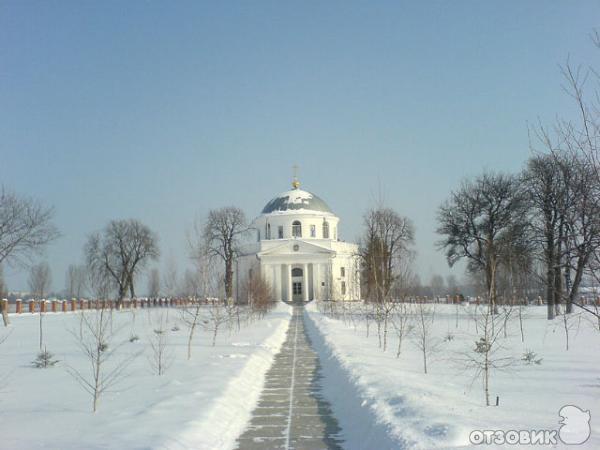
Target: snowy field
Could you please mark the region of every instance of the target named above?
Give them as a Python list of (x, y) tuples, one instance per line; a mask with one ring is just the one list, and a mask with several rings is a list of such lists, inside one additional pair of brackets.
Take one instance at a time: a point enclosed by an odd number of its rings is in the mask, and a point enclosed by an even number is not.
[[(265, 374), (284, 340), (291, 315), (291, 307), (281, 303), (264, 318), (243, 324), (239, 331), (234, 327), (230, 332), (224, 324), (217, 337), (216, 346), (211, 346), (212, 334), (209, 330), (198, 330), (194, 342), (191, 360), (187, 361), (187, 330), (176, 309), (156, 309), (137, 310), (134, 327), (130, 311), (114, 312), (113, 329), (116, 333), (111, 345), (125, 342), (106, 364), (107, 370), (124, 360), (131, 360), (121, 381), (101, 397), (95, 414), (91, 413), (92, 399), (68, 372), (68, 366), (88, 374), (89, 363), (77, 346), (75, 337), (79, 332), (79, 313), (46, 313), (44, 320), (44, 343), (59, 361), (54, 367), (42, 369), (31, 366), (39, 350), (38, 315), (11, 315), (11, 327), (0, 329), (0, 338), (9, 334), (5, 342), (0, 345), (0, 376), (3, 380), (0, 390), (0, 449), (113, 449), (180, 448), (211, 449), (231, 447), (247, 422), (260, 394)], [(165, 351), (166, 371), (161, 377), (156, 374), (151, 344), (156, 338), (154, 331), (160, 325), (161, 317), (167, 331)], [(137, 335), (140, 340), (129, 342), (131, 335)]]
[[(507, 325), (507, 335), (499, 334), (500, 349), (495, 357), (512, 362), (509, 367), (491, 373), (490, 392), (493, 403), (498, 395), (501, 405), (485, 407), (481, 378), (474, 379), (474, 371), (465, 369), (464, 356), (473, 350), (477, 338), (473, 316), (475, 305), (458, 307), (458, 326), (455, 305), (436, 305), (432, 329), (437, 350), (429, 357), (428, 374), (424, 374), (422, 352), (416, 347), (416, 330), (404, 338), (400, 358), (396, 358), (397, 340), (394, 330), (390, 325), (388, 349), (385, 353), (380, 349), (376, 325), (370, 322), (370, 337), (366, 338), (366, 323), (357, 316), (353, 321), (347, 313), (345, 321), (340, 311), (335, 315), (319, 312), (318, 304), (309, 304), (309, 335), (321, 356), (324, 373), (324, 390), (344, 431), (348, 448), (460, 448), (469, 446), (469, 434), (473, 430), (557, 430), (560, 426), (558, 412), (564, 405), (575, 405), (591, 413), (591, 438), (583, 445), (569, 448), (600, 449), (600, 333), (593, 321), (585, 320), (583, 314), (570, 321), (570, 347), (567, 352), (562, 318), (550, 322), (545, 319), (545, 307), (524, 307), (523, 329), (524, 343), (521, 339), (520, 325), (515, 310)], [(520, 359), (526, 350), (534, 351), (541, 363), (527, 364)], [(559, 441), (556, 448), (568, 448)], [(513, 445), (502, 448), (519, 448)]]

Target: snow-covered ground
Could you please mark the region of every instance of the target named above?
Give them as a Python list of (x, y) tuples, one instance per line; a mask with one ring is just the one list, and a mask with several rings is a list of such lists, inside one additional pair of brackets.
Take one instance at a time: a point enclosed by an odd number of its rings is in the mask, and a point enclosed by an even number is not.
[[(405, 339), (400, 357), (396, 358), (397, 341), (391, 326), (389, 348), (385, 353), (379, 348), (376, 326), (371, 323), (370, 338), (366, 337), (365, 323), (357, 319), (353, 322), (321, 313), (316, 304), (309, 304), (307, 329), (323, 360), (324, 390), (344, 431), (348, 448), (457, 448), (469, 446), (469, 435), (472, 430), (559, 430), (559, 410), (566, 405), (575, 405), (591, 413), (591, 438), (583, 445), (571, 448), (600, 449), (600, 333), (590, 320), (572, 320), (570, 349), (566, 351), (562, 318), (549, 323), (545, 318), (545, 307), (526, 307), (524, 323), (525, 343), (520, 342), (519, 320), (515, 317), (508, 322), (508, 337), (501, 335), (502, 357), (513, 356), (517, 363), (505, 371), (497, 371), (492, 374), (490, 389), (493, 403), (499, 395), (500, 406), (485, 407), (481, 379), (473, 380), (473, 372), (469, 371), (459, 362), (475, 345), (475, 325), (471, 317), (474, 306), (460, 307), (458, 324), (456, 328), (456, 308), (451, 305), (436, 305), (433, 330), (440, 343), (439, 351), (430, 360), (428, 374), (423, 373), (422, 355), (414, 344), (414, 336)], [(535, 352), (542, 363), (528, 365), (519, 360), (527, 349)], [(556, 448), (567, 448), (559, 440)], [(447, 342), (443, 339), (450, 333), (453, 338)]]
[[(114, 363), (143, 351), (127, 368), (127, 378), (101, 397), (97, 414), (91, 413), (91, 399), (66, 370), (69, 366), (84, 372), (89, 365), (76, 345), (80, 322), (78, 313), (48, 313), (44, 319), (44, 342), (60, 361), (54, 368), (34, 369), (31, 364), (38, 351), (38, 315), (11, 315), (12, 326), (0, 329), (0, 338), (10, 332), (6, 341), (0, 345), (0, 413), (1, 449), (33, 449), (38, 448), (91, 449), (225, 449), (230, 448), (246, 426), (263, 387), (264, 376), (285, 339), (291, 316), (291, 307), (281, 303), (266, 318), (248, 323), (239, 331), (223, 327), (213, 348), (209, 331), (199, 330), (190, 362), (186, 359), (187, 331), (176, 309), (137, 310), (134, 327), (130, 311), (114, 312), (114, 330), (118, 330), (116, 342), (125, 342), (115, 357)], [(405, 338), (400, 358), (396, 358), (396, 336), (391, 326), (388, 351), (379, 349), (376, 325), (372, 322), (368, 339), (363, 319), (333, 318), (319, 311), (316, 303), (308, 304), (306, 328), (313, 346), (321, 358), (323, 392), (341, 426), (345, 449), (425, 448), (469, 448), (469, 434), (474, 430), (558, 430), (559, 410), (566, 405), (574, 405), (591, 413), (591, 438), (583, 445), (572, 448), (600, 449), (600, 359), (598, 353), (600, 334), (591, 321), (574, 319), (571, 323), (570, 349), (566, 351), (562, 319), (547, 322), (544, 307), (526, 307), (524, 322), (525, 340), (523, 344), (516, 315), (508, 322), (507, 337), (500, 335), (503, 348), (499, 356), (512, 356), (516, 362), (508, 370), (494, 372), (491, 379), (492, 402), (499, 395), (501, 405), (486, 407), (480, 381), (459, 362), (474, 346), (476, 335), (472, 305), (457, 309), (450, 305), (436, 305), (433, 329), (440, 348), (429, 360), (427, 375), (423, 374), (422, 357), (415, 344), (415, 333)], [(167, 349), (172, 361), (164, 376), (153, 374), (151, 345), (158, 319), (169, 313)], [(526, 364), (519, 360), (527, 349), (536, 353), (542, 364)], [(135, 343), (127, 340), (133, 333), (140, 338)], [(559, 441), (558, 448), (567, 448)]]
[[(91, 398), (65, 369), (70, 366), (83, 372), (89, 371), (89, 363), (78, 348), (73, 333), (79, 333), (79, 319), (76, 313), (46, 314), (44, 320), (44, 340), (47, 347), (60, 361), (55, 367), (44, 369), (33, 368), (31, 364), (39, 350), (38, 315), (11, 315), (11, 327), (0, 329), (0, 338), (10, 332), (6, 341), (0, 345), (0, 377), (4, 378), (0, 390), (0, 448), (5, 449), (134, 449), (165, 448), (224, 449), (232, 447), (245, 426), (260, 394), (265, 374), (285, 339), (291, 315), (291, 307), (280, 304), (262, 320), (254, 321), (230, 333), (224, 325), (218, 336), (216, 346), (212, 348), (210, 333), (201, 329), (197, 331), (191, 360), (187, 361), (187, 331), (175, 309), (155, 309), (137, 310), (134, 330), (130, 311), (114, 312), (113, 330), (119, 330), (115, 342), (126, 342), (116, 353), (113, 361), (106, 364), (108, 369), (115, 363), (143, 351), (128, 367), (126, 378), (100, 398), (98, 411), (93, 415)], [(165, 374), (159, 376), (152, 372), (150, 343), (160, 315), (165, 315), (169, 315), (168, 328), (168, 358), (172, 361)], [(135, 343), (127, 340), (133, 333), (140, 338)]]

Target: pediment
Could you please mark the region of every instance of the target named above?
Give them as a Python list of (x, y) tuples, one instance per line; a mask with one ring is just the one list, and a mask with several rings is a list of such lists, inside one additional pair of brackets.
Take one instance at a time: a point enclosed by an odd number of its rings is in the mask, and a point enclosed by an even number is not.
[(329, 255), (335, 253), (335, 251), (316, 244), (311, 243), (298, 239), (293, 240), (289, 240), (281, 244), (262, 251), (258, 253), (258, 257), (268, 256), (291, 255)]

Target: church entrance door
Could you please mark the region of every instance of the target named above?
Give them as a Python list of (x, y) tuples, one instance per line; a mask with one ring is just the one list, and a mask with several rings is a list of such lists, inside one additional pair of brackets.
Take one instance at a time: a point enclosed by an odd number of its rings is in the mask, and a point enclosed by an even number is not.
[(292, 300), (296, 302), (303, 300), (303, 289), (305, 288), (303, 285), (303, 273), (302, 269), (298, 268), (294, 268), (292, 271)]
[(300, 301), (303, 299), (302, 294), (302, 282), (298, 281), (299, 282), (294, 281), (292, 285), (293, 291), (293, 300), (296, 301)]

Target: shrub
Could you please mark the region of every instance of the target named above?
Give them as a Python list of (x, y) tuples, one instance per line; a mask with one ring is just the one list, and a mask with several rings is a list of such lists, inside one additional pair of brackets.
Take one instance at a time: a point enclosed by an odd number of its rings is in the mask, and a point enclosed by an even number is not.
[(54, 360), (54, 355), (45, 348), (44, 350), (38, 353), (37, 357), (32, 363), (33, 366), (37, 368), (47, 368), (52, 367), (60, 361), (55, 359)]
[(538, 358), (536, 353), (531, 350), (526, 350), (521, 359), (525, 364), (530, 365), (534, 364), (539, 365), (541, 364), (542, 360), (542, 358)]

